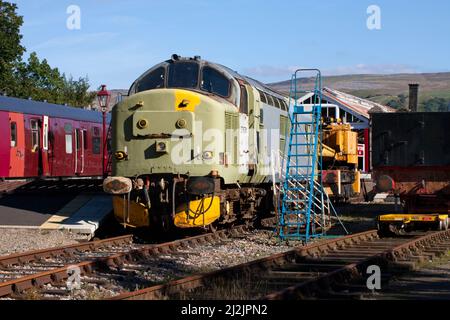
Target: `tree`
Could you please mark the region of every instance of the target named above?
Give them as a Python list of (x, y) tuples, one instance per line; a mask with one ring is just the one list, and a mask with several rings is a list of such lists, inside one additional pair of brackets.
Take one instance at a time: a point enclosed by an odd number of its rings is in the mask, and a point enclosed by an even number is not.
[(17, 5), (4, 1), (0, 0), (0, 91), (8, 93), (11, 91), (14, 86), (14, 69), (18, 61), (20, 61), (21, 57), (25, 50), (25, 49), (21, 44), (22, 35), (20, 33), (20, 28), (23, 22), (23, 18), (16, 13)]
[(89, 82), (87, 77), (76, 80), (61, 73), (58, 68), (52, 68), (49, 64), (46, 59), (40, 60), (35, 52), (32, 52), (26, 62), (22, 61), (22, 56), (26, 49), (20, 45), (21, 38), (20, 29), (24, 19), (16, 14), (17, 6), (2, 0), (0, 0), (0, 91), (21, 98), (31, 98), (38, 101), (47, 101), (53, 103), (62, 104), (66, 103), (73, 106), (85, 106), (91, 103), (96, 93), (89, 92)]
[(443, 98), (439, 98), (435, 97), (427, 100), (423, 103), (425, 111), (445, 111), (447, 110), (448, 102)]

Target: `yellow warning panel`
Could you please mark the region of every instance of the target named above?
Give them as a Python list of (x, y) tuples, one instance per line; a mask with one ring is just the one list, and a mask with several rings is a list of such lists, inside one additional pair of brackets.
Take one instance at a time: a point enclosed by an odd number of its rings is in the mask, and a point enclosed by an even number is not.
[(125, 224), (131, 227), (148, 227), (150, 226), (148, 209), (144, 205), (131, 201), (128, 204), (128, 200), (122, 196), (113, 196), (113, 208), (115, 217), (119, 223)]
[(190, 91), (184, 90), (175, 90), (175, 110), (178, 111), (189, 111), (193, 112), (195, 111), (195, 107), (199, 105), (201, 101), (200, 96), (199, 94)]
[(216, 196), (214, 197), (209, 197), (199, 200), (189, 201), (189, 210), (187, 210), (176, 213), (174, 221), (175, 226), (182, 228), (188, 228), (206, 226), (212, 223), (220, 217), (220, 198)]

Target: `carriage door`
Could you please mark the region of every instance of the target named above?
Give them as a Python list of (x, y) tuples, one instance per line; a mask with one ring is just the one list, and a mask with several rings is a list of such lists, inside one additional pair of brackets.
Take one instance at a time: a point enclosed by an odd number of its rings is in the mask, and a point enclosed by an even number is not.
[(24, 170), (25, 166), (25, 146), (24, 123), (23, 114), (13, 113), (9, 113), (10, 131), (10, 154), (9, 177), (23, 177), (25, 174)]
[(48, 116), (43, 116), (41, 130), (42, 130), (41, 134), (42, 142), (41, 144), (42, 146), (40, 154), (41, 160), (40, 158), (41, 172), (42, 176), (49, 176), (50, 174), (49, 161), (49, 120)]
[(84, 172), (85, 160), (85, 150), (84, 146), (85, 142), (85, 130), (81, 129), (75, 129), (75, 174), (83, 174)]

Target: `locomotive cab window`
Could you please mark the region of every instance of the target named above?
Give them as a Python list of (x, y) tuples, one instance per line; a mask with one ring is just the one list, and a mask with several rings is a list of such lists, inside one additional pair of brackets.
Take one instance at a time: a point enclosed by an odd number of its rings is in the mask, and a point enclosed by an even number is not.
[(230, 94), (230, 82), (226, 77), (216, 70), (207, 66), (202, 69), (202, 73), (201, 90), (216, 94), (223, 97), (228, 97)]
[(240, 112), (245, 113), (243, 114), (248, 114), (248, 95), (245, 86), (241, 85), (240, 84), (240, 89), (241, 93), (240, 98)]
[(198, 63), (192, 62), (178, 62), (170, 64), (168, 71), (168, 88), (197, 88), (198, 86), (199, 67)]
[(164, 67), (160, 67), (144, 76), (141, 80), (139, 80), (136, 86), (136, 93), (143, 91), (160, 88), (164, 88), (165, 76), (165, 69)]
[(15, 122), (11, 122), (10, 127), (10, 146), (12, 147), (16, 147), (17, 145), (17, 123)]

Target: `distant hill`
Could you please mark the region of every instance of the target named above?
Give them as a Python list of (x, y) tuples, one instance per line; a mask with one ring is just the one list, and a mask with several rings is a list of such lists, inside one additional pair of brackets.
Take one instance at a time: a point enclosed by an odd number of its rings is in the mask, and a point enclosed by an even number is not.
[[(430, 111), (438, 111), (440, 107), (450, 111), (450, 72), (446, 73), (403, 74), (383, 75), (356, 75), (328, 76), (323, 78), (324, 86), (341, 91), (385, 105), (398, 109), (403, 107), (407, 107), (409, 91), (408, 83), (419, 83), (419, 111), (429, 110)], [(271, 88), (289, 95), (290, 80), (268, 84)], [(111, 107), (116, 103), (118, 96), (127, 94), (127, 89), (112, 90)], [(312, 79), (308, 79), (308, 83), (312, 85)]]
[[(382, 75), (349, 75), (324, 77), (323, 81), (325, 86), (376, 102), (396, 108), (406, 107), (408, 103), (408, 96), (409, 94), (408, 83), (416, 83), (420, 84), (419, 93), (419, 111), (422, 110), (438, 111), (439, 108), (447, 108), (450, 112), (450, 72), (445, 73), (404, 74)], [(289, 94), (290, 80), (269, 84), (273, 89)], [(309, 79), (308, 83), (312, 83), (312, 79)]]

